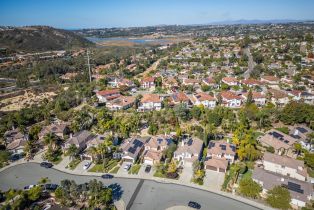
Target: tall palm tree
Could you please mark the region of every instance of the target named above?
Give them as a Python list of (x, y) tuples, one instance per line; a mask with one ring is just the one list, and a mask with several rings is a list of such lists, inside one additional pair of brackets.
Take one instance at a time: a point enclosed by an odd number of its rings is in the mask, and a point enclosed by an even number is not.
[(50, 149), (51, 147), (51, 150), (55, 151), (56, 148), (58, 143), (57, 144), (58, 138), (55, 134), (51, 133), (47, 133), (49, 134), (45, 135), (44, 140), (45, 145), (47, 145)]
[(98, 155), (99, 155), (99, 153), (96, 147), (93, 146), (88, 148), (87, 153), (91, 155), (92, 156), (92, 160), (95, 161), (96, 160)]
[(70, 160), (72, 160), (74, 156), (75, 157), (78, 153), (78, 149), (75, 144), (71, 144), (69, 148), (68, 147), (67, 151), (70, 157)]
[(101, 155), (103, 163), (103, 165), (104, 167), (107, 161), (107, 158), (106, 157), (109, 152), (111, 152), (112, 140), (111, 142), (108, 138), (104, 140), (104, 142), (97, 147), (98, 153)]

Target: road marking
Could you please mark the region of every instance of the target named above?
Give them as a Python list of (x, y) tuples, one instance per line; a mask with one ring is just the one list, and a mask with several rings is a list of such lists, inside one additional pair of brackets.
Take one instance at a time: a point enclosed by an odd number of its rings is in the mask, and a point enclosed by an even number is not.
[(127, 206), (126, 209), (126, 210), (130, 210), (140, 190), (144, 182), (144, 181), (145, 180), (141, 179), (138, 184), (132, 196), (131, 197), (130, 201), (129, 201)]

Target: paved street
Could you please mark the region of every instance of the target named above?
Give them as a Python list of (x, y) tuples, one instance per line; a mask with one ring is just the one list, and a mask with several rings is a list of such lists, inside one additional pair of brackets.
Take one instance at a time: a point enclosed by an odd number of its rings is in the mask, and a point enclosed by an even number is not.
[(250, 51), (249, 47), (248, 47), (244, 49), (244, 53), (248, 56), (248, 69), (243, 75), (244, 78), (247, 79), (249, 78), (251, 73), (253, 70), (255, 66), (255, 61), (254, 63), (253, 57)]
[(34, 163), (27, 163), (25, 164), (17, 165), (0, 172), (0, 190), (7, 190), (10, 188), (23, 188), (25, 185), (34, 184), (42, 177), (47, 177), (54, 183), (60, 183), (61, 180), (66, 179), (74, 180), (78, 183), (83, 183), (95, 178), (103, 181), (105, 185), (116, 184), (116, 186), (121, 186), (122, 198), (126, 205), (130, 207), (133, 210), (162, 210), (174, 206), (186, 206), (190, 200), (198, 202), (202, 205), (202, 209), (215, 210), (219, 209), (234, 210), (240, 209), (238, 210), (258, 209), (243, 203), (217, 194), (194, 188), (173, 184), (159, 183), (155, 181), (143, 180), (141, 185), (139, 179), (116, 178), (109, 180), (104, 180), (98, 177), (92, 176), (87, 176), (73, 175), (58, 171), (54, 169), (45, 169)]

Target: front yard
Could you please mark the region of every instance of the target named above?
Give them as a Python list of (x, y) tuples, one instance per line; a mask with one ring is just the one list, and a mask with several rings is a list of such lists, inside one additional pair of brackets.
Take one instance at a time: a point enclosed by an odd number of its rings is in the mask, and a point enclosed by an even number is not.
[(128, 172), (128, 174), (138, 174), (139, 170), (140, 170), (141, 166), (140, 164), (134, 164), (130, 169)]
[(68, 165), (67, 168), (71, 169), (69, 170), (74, 170), (78, 165), (81, 161), (81, 159), (77, 158), (73, 159)]
[(103, 163), (98, 164), (94, 164), (96, 165), (90, 169), (89, 172), (103, 172), (107, 173), (109, 172), (118, 165), (118, 160), (111, 160), (109, 161), (108, 161), (106, 165), (101, 164)]

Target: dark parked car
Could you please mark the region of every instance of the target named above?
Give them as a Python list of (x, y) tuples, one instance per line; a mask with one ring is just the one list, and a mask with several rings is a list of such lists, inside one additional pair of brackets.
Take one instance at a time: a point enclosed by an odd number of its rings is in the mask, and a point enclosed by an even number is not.
[(41, 161), (40, 166), (46, 168), (50, 168), (54, 165), (52, 163), (46, 162), (42, 162)]
[(101, 177), (104, 179), (112, 179), (114, 176), (110, 174), (103, 174)]
[(58, 187), (58, 185), (56, 184), (45, 184), (44, 187), (45, 190), (50, 191), (55, 191)]
[(192, 208), (199, 209), (201, 208), (201, 205), (199, 203), (192, 201), (191, 200), (188, 204), (188, 206)]
[(147, 165), (145, 169), (145, 172), (148, 173), (149, 173), (151, 169), (151, 165)]

